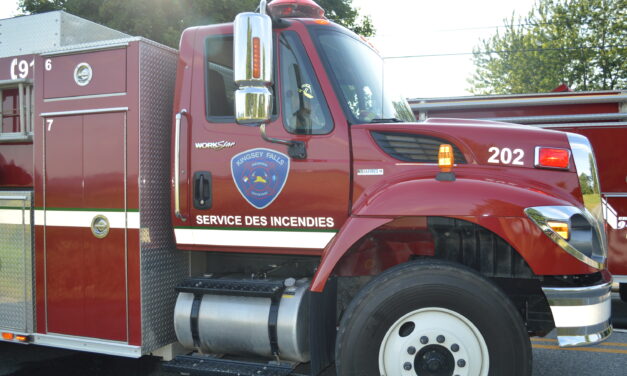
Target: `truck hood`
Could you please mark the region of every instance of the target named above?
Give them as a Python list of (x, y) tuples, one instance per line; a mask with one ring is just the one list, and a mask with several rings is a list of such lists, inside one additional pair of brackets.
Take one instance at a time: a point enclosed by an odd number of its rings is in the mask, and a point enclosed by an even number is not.
[[(397, 134), (410, 136), (418, 139), (422, 136), (452, 144), (462, 153), (466, 163), (484, 165), (534, 168), (536, 146), (570, 149), (567, 134), (563, 132), (543, 129), (530, 126), (510, 123), (476, 120), (437, 118), (432, 118), (423, 122), (411, 123), (398, 123), (368, 124), (353, 126), (353, 129), (361, 129), (368, 130), (372, 135), (385, 134)], [(382, 142), (377, 141), (380, 148)]]

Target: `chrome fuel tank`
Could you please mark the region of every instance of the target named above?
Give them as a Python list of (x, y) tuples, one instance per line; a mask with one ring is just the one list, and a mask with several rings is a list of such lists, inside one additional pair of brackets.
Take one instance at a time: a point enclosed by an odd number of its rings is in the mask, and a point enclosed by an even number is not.
[[(271, 298), (206, 293), (202, 295), (186, 292), (179, 292), (174, 314), (174, 321), (177, 338), (183, 346), (206, 353), (248, 355), (258, 355), (270, 358), (274, 357), (273, 352), (278, 351), (279, 359), (300, 362), (306, 362), (310, 360), (308, 331), (309, 323), (309, 300), (308, 281), (288, 279), (282, 294), (274, 303)], [(274, 351), (272, 342), (274, 326), (276, 326), (276, 342)]]

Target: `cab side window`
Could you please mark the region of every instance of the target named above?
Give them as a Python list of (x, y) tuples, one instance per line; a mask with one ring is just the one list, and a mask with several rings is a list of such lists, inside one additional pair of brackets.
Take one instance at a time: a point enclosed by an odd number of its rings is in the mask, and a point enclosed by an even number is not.
[(218, 35), (208, 37), (205, 42), (206, 88), (206, 106), (207, 118), (212, 121), (218, 121), (222, 120), (231, 121), (234, 117), (234, 93), (236, 89), (233, 73), (233, 39), (232, 35)]
[(280, 55), (281, 89), (282, 110), (285, 128), (288, 132), (296, 134), (328, 134), (333, 128), (333, 123), (325, 100), (309, 59), (297, 34), (291, 31), (287, 31), (282, 33), (279, 39)]

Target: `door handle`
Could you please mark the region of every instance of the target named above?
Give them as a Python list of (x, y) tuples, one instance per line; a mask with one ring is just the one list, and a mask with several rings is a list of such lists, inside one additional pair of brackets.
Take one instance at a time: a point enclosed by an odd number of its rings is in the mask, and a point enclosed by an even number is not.
[(181, 214), (180, 205), (180, 136), (181, 120), (182, 116), (187, 114), (187, 109), (181, 109), (181, 111), (175, 115), (175, 138), (174, 175), (174, 185), (175, 191), (174, 195), (175, 205), (175, 216), (183, 221), (186, 221), (186, 218)]
[(212, 205), (212, 189), (211, 185), (212, 181), (211, 172), (200, 171), (194, 173), (194, 206), (196, 209), (203, 210), (210, 209)]

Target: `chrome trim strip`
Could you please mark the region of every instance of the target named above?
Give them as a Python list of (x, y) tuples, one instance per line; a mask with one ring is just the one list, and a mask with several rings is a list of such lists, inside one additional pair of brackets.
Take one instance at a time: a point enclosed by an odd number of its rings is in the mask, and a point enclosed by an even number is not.
[(602, 195), (606, 197), (615, 198), (627, 197), (627, 193), (603, 193), (602, 191)]
[(607, 120), (614, 120), (627, 119), (627, 113), (620, 113), (615, 113), (588, 114), (568, 115), (559, 115), (537, 116), (523, 116), (478, 118), (481, 120), (486, 120), (504, 122), (530, 124), (539, 124), (544, 123), (549, 124), (554, 122), (561, 123), (590, 121)]
[[(571, 133), (567, 133), (568, 140), (571, 148), (574, 161), (581, 188), (583, 201), (587, 213), (591, 214), (595, 219), (594, 223), (601, 245), (602, 257), (606, 260), (608, 247), (607, 236), (605, 230), (605, 219), (604, 219), (600, 184), (597, 165), (592, 146), (586, 137), (578, 134)], [(581, 186), (584, 181), (590, 182), (586, 187)]]
[(627, 275), (613, 275), (613, 281), (619, 283), (627, 283)]
[(187, 114), (187, 109), (181, 109), (181, 111), (175, 115), (175, 135), (174, 178), (174, 187), (175, 191), (174, 195), (175, 205), (175, 216), (183, 221), (186, 221), (186, 218), (181, 214), (180, 209), (180, 134), (181, 120), (182, 116)]
[(613, 327), (608, 323), (605, 329), (597, 332), (579, 335), (561, 335), (559, 330), (557, 330), (557, 335), (558, 343), (560, 347), (572, 347), (587, 346), (599, 343), (605, 340), (610, 337), (613, 332)]
[(137, 346), (129, 345), (123, 342), (105, 340), (82, 337), (69, 336), (56, 334), (33, 334), (33, 343), (46, 346), (55, 347), (81, 351), (87, 351), (96, 353), (134, 358), (138, 358), (142, 356), (141, 347)]
[(118, 92), (116, 93), (100, 94), (69, 97), (63, 97), (44, 99), (44, 103), (62, 101), (81, 99), (86, 99), (101, 98), (127, 95), (127, 93), (125, 92)]
[(420, 110), (441, 109), (481, 108), (490, 107), (504, 107), (514, 105), (522, 107), (525, 106), (550, 105), (565, 104), (590, 103), (615, 103), (627, 101), (627, 93), (613, 94), (606, 95), (584, 95), (572, 96), (556, 95), (552, 97), (547, 96), (531, 98), (518, 98), (508, 99), (507, 97), (503, 98), (477, 100), (472, 97), (444, 98), (439, 98), (439, 100), (449, 100), (448, 102), (426, 103), (414, 103), (422, 100), (418, 99), (410, 99), (412, 111)]
[(606, 259), (605, 255), (600, 256), (592, 254), (598, 258), (591, 258), (575, 248), (566, 240), (559, 235), (546, 223), (551, 220), (565, 221), (569, 221), (571, 216), (575, 214), (583, 215), (592, 225), (595, 221), (587, 211), (583, 211), (573, 206), (543, 206), (541, 207), (531, 207), (524, 210), (525, 213), (543, 232), (547, 236), (568, 253), (580, 261), (594, 268), (601, 270), (605, 269), (605, 265)]
[(115, 108), (90, 109), (85, 110), (67, 111), (54, 112), (42, 113), (40, 115), (41, 117), (60, 116), (70, 115), (91, 114), (105, 113), (114, 112), (123, 112), (128, 111), (129, 107), (119, 107)]
[(124, 48), (128, 47), (130, 43), (141, 40), (141, 37), (131, 37), (129, 38), (122, 38), (128, 42), (122, 42), (105, 46), (83, 47), (79, 47), (75, 49), (69, 49), (58, 52), (54, 52), (44, 53), (40, 55), (43, 57), (55, 57), (74, 54), (79, 53), (89, 52), (104, 51), (116, 49)]

